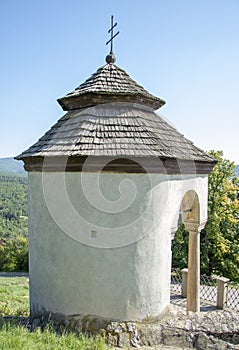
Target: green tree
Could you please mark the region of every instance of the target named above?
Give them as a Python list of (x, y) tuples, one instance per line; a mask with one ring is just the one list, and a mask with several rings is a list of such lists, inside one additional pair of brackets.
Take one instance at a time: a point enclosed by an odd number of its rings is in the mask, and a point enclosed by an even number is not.
[(173, 267), (182, 269), (186, 267), (187, 267), (188, 263), (187, 264), (188, 258), (188, 252), (189, 234), (186, 230), (185, 227), (180, 218), (179, 220), (179, 224), (177, 232), (175, 233), (175, 237), (172, 242), (172, 265)]
[(239, 203), (238, 199), (239, 189), (239, 179), (236, 175), (234, 163), (223, 158), (223, 152), (210, 151), (210, 155), (219, 160), (213, 171), (209, 176), (208, 216), (208, 220), (204, 230), (201, 233), (201, 271), (210, 275), (213, 273), (222, 275), (231, 279), (239, 281)]

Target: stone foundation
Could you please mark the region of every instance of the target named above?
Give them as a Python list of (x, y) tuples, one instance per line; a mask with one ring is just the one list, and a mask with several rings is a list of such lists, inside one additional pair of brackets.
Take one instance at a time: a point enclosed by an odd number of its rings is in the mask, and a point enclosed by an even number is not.
[[(90, 336), (99, 334), (105, 337), (107, 343), (115, 348), (140, 348), (146, 346), (154, 347), (161, 345), (192, 348), (200, 350), (215, 349), (221, 350), (232, 349), (239, 349), (239, 313), (230, 311), (219, 311), (203, 312), (199, 314), (191, 313), (186, 313), (186, 311), (176, 306), (170, 306), (168, 312), (160, 318), (156, 319), (148, 319), (141, 322), (113, 322), (108, 320), (95, 317), (83, 317), (76, 315), (65, 317), (61, 315), (48, 315), (33, 319), (25, 319), (21, 322), (32, 331), (39, 327), (44, 331), (45, 327), (49, 325), (59, 334), (66, 331), (72, 331), (78, 334), (82, 332)], [(6, 322), (9, 319), (5, 318)]]

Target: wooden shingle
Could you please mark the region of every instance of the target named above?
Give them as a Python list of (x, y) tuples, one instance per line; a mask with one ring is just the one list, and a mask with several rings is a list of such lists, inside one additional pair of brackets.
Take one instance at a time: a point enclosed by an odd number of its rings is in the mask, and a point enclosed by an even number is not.
[[(164, 120), (150, 108), (145, 106), (133, 104), (116, 103), (114, 104), (106, 104), (103, 109), (94, 107), (76, 111), (70, 111), (57, 123), (35, 144), (26, 151), (21, 154), (17, 159), (23, 159), (27, 157), (72, 156), (88, 156), (93, 154), (99, 156), (118, 156), (125, 157), (129, 156), (140, 157), (154, 157), (211, 162), (213, 159), (208, 155), (198, 148)], [(120, 110), (122, 117), (117, 114), (118, 109)]]
[(160, 108), (166, 101), (152, 95), (130, 77), (125, 71), (114, 64), (107, 64), (100, 68), (88, 79), (73, 91), (69, 93), (64, 97), (58, 99), (59, 104), (62, 106), (63, 110), (73, 110), (98, 104), (114, 102), (129, 102), (142, 103), (156, 109)]

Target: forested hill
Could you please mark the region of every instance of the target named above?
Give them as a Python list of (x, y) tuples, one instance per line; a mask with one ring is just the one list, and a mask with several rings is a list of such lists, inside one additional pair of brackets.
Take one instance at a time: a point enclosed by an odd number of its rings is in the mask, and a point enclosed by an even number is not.
[(0, 158), (0, 175), (17, 176), (26, 176), (26, 173), (23, 167), (23, 163), (22, 161), (18, 161), (13, 158)]
[(13, 271), (28, 270), (28, 252), (27, 231), (28, 221), (27, 214), (28, 216), (27, 197), (27, 178), (24, 176), (12, 176), (18, 173), (11, 171), (11, 176), (1, 175), (0, 173), (0, 271)]

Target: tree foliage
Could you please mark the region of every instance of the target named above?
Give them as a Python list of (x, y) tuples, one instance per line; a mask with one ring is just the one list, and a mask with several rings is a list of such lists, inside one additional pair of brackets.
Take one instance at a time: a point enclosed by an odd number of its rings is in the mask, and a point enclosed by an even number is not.
[[(209, 154), (219, 161), (213, 171), (209, 176), (208, 185), (209, 192), (208, 197), (208, 220), (204, 229), (201, 233), (201, 272), (210, 275), (215, 273), (239, 282), (239, 190), (239, 179), (236, 175), (234, 163), (223, 158), (223, 152), (219, 151), (210, 151)], [(185, 256), (187, 256), (186, 241), (188, 234), (183, 225), (181, 225), (175, 236), (175, 239), (172, 246), (173, 254), (173, 266), (182, 268), (186, 266), (185, 261)]]
[(28, 251), (27, 228), (27, 179), (18, 177), (0, 176), (0, 270), (5, 271), (26, 271), (28, 268)]
[(201, 234), (202, 255), (201, 259), (202, 263), (202, 268), (206, 273), (211, 274), (213, 273), (220, 274), (233, 280), (239, 281), (239, 200), (239, 179), (236, 175), (234, 163), (230, 162), (229, 160), (223, 159), (223, 153), (219, 152), (211, 151), (210, 154), (219, 161), (218, 162), (213, 171), (209, 176), (208, 218), (208, 220), (205, 228)]
[(179, 219), (179, 224), (178, 229), (172, 242), (172, 265), (173, 267), (182, 269), (186, 267), (187, 267), (188, 263), (187, 264), (188, 258), (188, 252), (189, 234), (186, 230), (184, 224)]

